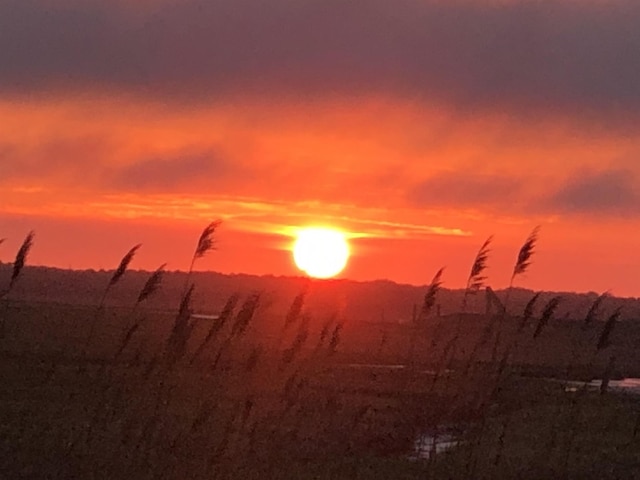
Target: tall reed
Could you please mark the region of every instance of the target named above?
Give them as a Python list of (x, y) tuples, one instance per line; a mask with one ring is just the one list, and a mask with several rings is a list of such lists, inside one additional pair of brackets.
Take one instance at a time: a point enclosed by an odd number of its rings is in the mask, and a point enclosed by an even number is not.
[(496, 362), (500, 345), (502, 332), (504, 321), (508, 313), (508, 307), (510, 298), (516, 278), (526, 273), (531, 264), (531, 260), (534, 254), (538, 242), (540, 227), (536, 226), (524, 243), (520, 249), (514, 267), (504, 303), (504, 313), (498, 317), (498, 322), (496, 336), (493, 348), (492, 357), (492, 362)]
[(222, 222), (221, 220), (214, 220), (205, 227), (200, 236), (193, 254), (185, 283), (183, 296), (185, 295), (189, 288), (190, 281), (192, 276), (196, 261), (204, 257), (211, 251), (216, 249), (216, 241), (215, 235)]
[(194, 267), (197, 260), (202, 258), (209, 252), (216, 248), (216, 239), (214, 235), (221, 224), (221, 220), (214, 220), (204, 228), (199, 238), (193, 254), (185, 282), (184, 290), (181, 298), (179, 311), (175, 318), (171, 332), (166, 342), (165, 355), (168, 364), (172, 366), (177, 361), (185, 355), (186, 351), (186, 344), (193, 329), (194, 325), (190, 323), (191, 313), (191, 298), (194, 290), (194, 286), (191, 282)]
[(432, 310), (436, 303), (436, 298), (437, 294), (441, 288), (442, 284), (442, 278), (444, 270), (443, 266), (435, 275), (432, 280), (428, 287), (423, 300), (420, 317), (424, 321), (430, 314)]
[(128, 326), (123, 336), (123, 338), (114, 356), (114, 361), (117, 360), (129, 344), (133, 336), (143, 324), (145, 317), (135, 318), (136, 312), (139, 306), (159, 290), (165, 272), (164, 271), (166, 264), (163, 264), (154, 271), (149, 277), (139, 294), (132, 310), (131, 316), (134, 317), (132, 324)]
[[(0, 301), (6, 300), (9, 294), (11, 293), (23, 270), (32, 247), (35, 234), (32, 230), (28, 234), (22, 244), (17, 253), (13, 264), (12, 273), (9, 284), (5, 291), (0, 293)], [(0, 339), (4, 338), (6, 334), (6, 323), (5, 312), (0, 312)], [(6, 302), (3, 302), (5, 309), (7, 308)]]
[(487, 262), (491, 251), (490, 247), (494, 237), (490, 236), (481, 247), (477, 254), (472, 266), (467, 282), (463, 298), (462, 307), (462, 313), (466, 312), (468, 296), (475, 294), (483, 288), (488, 277), (485, 275), (485, 271), (488, 267)]
[[(417, 324), (415, 323), (410, 327), (413, 329), (418, 329), (422, 327), (429, 317), (436, 303), (436, 297), (443, 283), (442, 279), (444, 270), (443, 266), (435, 274), (424, 295), (419, 314), (417, 318)], [(406, 362), (407, 365), (413, 365), (417, 338), (419, 336), (414, 331), (410, 338)]]
[(164, 359), (167, 367), (171, 368), (183, 357), (186, 352), (187, 344), (192, 331), (195, 325), (190, 321), (193, 312), (191, 304), (195, 286), (191, 285), (181, 300), (180, 306), (175, 318), (171, 332), (167, 340)]
[[(573, 398), (570, 410), (568, 436), (567, 444), (564, 451), (563, 472), (565, 478), (568, 474), (574, 444), (578, 434), (578, 421), (580, 414), (580, 406), (578, 402), (582, 396), (586, 394), (589, 382), (587, 379)], [(622, 308), (617, 308), (607, 319), (601, 331), (593, 354), (590, 361), (588, 370), (591, 370), (595, 363), (597, 356), (611, 345), (611, 336), (621, 316)], [(608, 360), (610, 364), (616, 359), (612, 357)], [(595, 301), (603, 299), (607, 296), (603, 295)], [(598, 303), (596, 311), (600, 304)]]
[[(488, 260), (490, 252), (490, 247), (494, 236), (490, 236), (481, 247), (476, 256), (472, 265), (464, 293), (461, 311), (456, 321), (456, 325), (454, 335), (445, 348), (443, 352), (438, 371), (440, 370), (441, 366), (446, 364), (449, 370), (455, 360), (457, 344), (462, 334), (462, 325), (467, 308), (467, 302), (469, 295), (475, 295), (483, 288), (487, 279), (485, 272), (488, 267)], [(449, 355), (449, 361), (446, 360)]]
[(5, 291), (0, 294), (0, 299), (7, 296), (12, 290), (19, 278), (25, 265), (29, 254), (32, 248), (35, 235), (35, 232), (31, 231), (27, 235), (17, 253), (14, 261), (9, 285)]
[(213, 341), (228, 322), (232, 316), (235, 309), (240, 298), (238, 294), (233, 294), (227, 301), (217, 320), (214, 320), (208, 331), (206, 336), (198, 347), (190, 360), (190, 364), (193, 364), (200, 356), (208, 345)]
[(94, 338), (96, 327), (103, 313), (107, 297), (112, 288), (119, 282), (126, 272), (139, 249), (141, 248), (142, 244), (137, 244), (128, 251), (122, 258), (118, 266), (112, 275), (103, 293), (95, 314), (92, 319), (87, 337), (83, 349), (83, 358), (86, 358), (87, 352), (91, 346)]

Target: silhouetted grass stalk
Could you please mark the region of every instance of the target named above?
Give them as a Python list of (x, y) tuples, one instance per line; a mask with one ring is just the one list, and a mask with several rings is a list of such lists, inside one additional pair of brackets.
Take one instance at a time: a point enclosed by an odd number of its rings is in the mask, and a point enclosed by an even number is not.
[(506, 295), (504, 303), (504, 313), (498, 317), (498, 326), (492, 356), (492, 362), (496, 361), (500, 344), (503, 326), (505, 319), (508, 314), (508, 307), (516, 278), (526, 272), (531, 264), (531, 259), (535, 251), (539, 235), (540, 228), (538, 225), (532, 232), (526, 240), (519, 252), (513, 271), (508, 289)]
[(194, 267), (197, 260), (204, 257), (209, 252), (216, 249), (216, 240), (214, 236), (223, 221), (220, 220), (214, 220), (205, 227), (200, 236), (192, 257), (190, 265), (185, 282), (184, 291), (182, 297), (184, 297), (189, 289)]
[(239, 300), (239, 295), (233, 294), (227, 301), (217, 320), (214, 320), (207, 334), (201, 343), (195, 351), (190, 361), (191, 366), (199, 358), (209, 344), (215, 339), (231, 318)]
[[(568, 474), (573, 447), (578, 433), (578, 419), (580, 415), (579, 400), (586, 394), (590, 381), (586, 379), (581, 388), (577, 391), (572, 399), (569, 418), (570, 425), (567, 444), (564, 451), (565, 454), (563, 462), (563, 474), (565, 478)], [(621, 308), (617, 308), (608, 318), (600, 334), (589, 364), (587, 370), (588, 371), (592, 370), (598, 355), (603, 351), (610, 346), (610, 338), (621, 315)], [(588, 323), (584, 321), (587, 326), (596, 317), (592, 317)]]
[(94, 315), (91, 321), (89, 330), (83, 349), (82, 358), (83, 356), (83, 363), (86, 359), (86, 356), (93, 342), (96, 327), (104, 312), (104, 309), (107, 297), (112, 288), (119, 282), (126, 272), (131, 262), (142, 245), (140, 243), (129, 250), (121, 260), (117, 268), (113, 274), (103, 293), (95, 314)]
[[(421, 329), (423, 325), (428, 319), (436, 303), (436, 298), (437, 294), (441, 288), (444, 269), (444, 267), (437, 271), (426, 291), (423, 300), (420, 312), (418, 316), (418, 325), (412, 325), (412, 330)], [(416, 341), (418, 336), (415, 330), (413, 335), (411, 335), (407, 358), (406, 362), (407, 366), (413, 367), (415, 352)]]
[(464, 293), (461, 310), (456, 321), (456, 325), (454, 335), (445, 348), (437, 368), (438, 372), (442, 367), (447, 370), (451, 370), (457, 353), (457, 346), (462, 334), (462, 327), (463, 319), (467, 309), (467, 300), (469, 295), (475, 295), (484, 285), (487, 277), (484, 273), (487, 268), (487, 262), (489, 257), (491, 244), (494, 236), (490, 236), (481, 247), (476, 256), (469, 275)]
[(35, 234), (32, 230), (26, 237), (18, 251), (15, 258), (12, 269), (12, 273), (9, 284), (5, 291), (0, 294), (0, 301), (3, 301), (3, 308), (4, 312), (0, 318), (0, 339), (5, 337), (6, 333), (6, 312), (7, 306), (6, 302), (7, 298), (13, 289), (21, 274), (25, 266), (29, 254), (32, 248)]
[(139, 306), (153, 295), (160, 287), (164, 273), (165, 263), (155, 270), (148, 279), (140, 292), (136, 301), (132, 309), (131, 316), (133, 319), (133, 323), (127, 326), (121, 342), (114, 356), (113, 361), (117, 361), (129, 344), (133, 336), (143, 324), (145, 317), (137, 319), (135, 317)]

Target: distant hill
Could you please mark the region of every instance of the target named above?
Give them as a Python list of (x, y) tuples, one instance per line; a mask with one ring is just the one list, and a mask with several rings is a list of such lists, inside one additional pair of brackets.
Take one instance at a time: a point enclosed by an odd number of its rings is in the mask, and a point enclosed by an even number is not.
[[(246, 294), (256, 291), (263, 292), (263, 298), (274, 308), (284, 312), (295, 296), (309, 284), (308, 305), (310, 309), (334, 310), (354, 321), (402, 323), (411, 321), (414, 307), (421, 304), (426, 287), (400, 284), (385, 280), (365, 282), (345, 280), (310, 280), (299, 277), (258, 276), (243, 274), (226, 275), (214, 272), (195, 272), (191, 278), (195, 285), (194, 307), (198, 312), (215, 313), (220, 309), (228, 297), (234, 293)], [(98, 303), (113, 272), (88, 270), (81, 271), (42, 267), (26, 267), (11, 296), (12, 301), (56, 302), (77, 305), (93, 305)], [(151, 309), (176, 310), (187, 279), (186, 272), (166, 272), (160, 291), (148, 302)], [(562, 301), (557, 313), (558, 318), (581, 319), (599, 294), (593, 293), (544, 292), (540, 301), (541, 305), (556, 295), (562, 295)], [(150, 273), (142, 271), (129, 271), (109, 294), (108, 305), (116, 307), (126, 307), (132, 305)], [(445, 315), (460, 312), (464, 290), (442, 289), (436, 298), (440, 314)], [(604, 305), (606, 312), (621, 307), (623, 320), (640, 319), (640, 299), (628, 298), (610, 298)], [(516, 288), (511, 292), (508, 309), (511, 315), (519, 315), (534, 294), (531, 290)], [(468, 303), (468, 312), (485, 312), (485, 296), (482, 292), (471, 297)], [(0, 288), (7, 284), (11, 274), (11, 265), (0, 265)], [(505, 298), (506, 291), (495, 292), (501, 299)]]

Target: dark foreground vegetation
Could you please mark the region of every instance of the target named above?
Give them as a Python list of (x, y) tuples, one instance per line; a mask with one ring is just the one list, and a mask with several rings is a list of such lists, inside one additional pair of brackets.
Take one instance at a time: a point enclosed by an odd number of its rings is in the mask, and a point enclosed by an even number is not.
[[(640, 342), (640, 328), (604, 294), (570, 319), (557, 318), (562, 298), (534, 295), (523, 308), (510, 306), (509, 292), (500, 298), (485, 287), (484, 275), (490, 242), (484, 245), (475, 259), (459, 315), (437, 316), (436, 308), (443, 272), (439, 272), (425, 291), (410, 321), (404, 323), (349, 317), (341, 300), (317, 303), (328, 283), (308, 280), (283, 308), (262, 291), (242, 291), (219, 299), (215, 317), (193, 314), (198, 277), (188, 274), (174, 309), (157, 308), (153, 300), (163, 288), (163, 267), (138, 285), (130, 305), (115, 307), (110, 301), (138, 251), (136, 246), (105, 279), (103, 292), (91, 304), (84, 298), (75, 304), (27, 301), (16, 291), (33, 239), (28, 238), (10, 269), (1, 269), (0, 319), (0, 478), (157, 479), (371, 479), (520, 478), (625, 479), (640, 478), (640, 400), (607, 387), (611, 379), (639, 375), (637, 346)], [(528, 268), (538, 236), (535, 231), (518, 254), (513, 280)], [(216, 222), (203, 232), (194, 255), (194, 263), (213, 247)], [(487, 312), (472, 314), (468, 305), (479, 290), (486, 291)], [(587, 388), (593, 378), (603, 379), (601, 389)]]

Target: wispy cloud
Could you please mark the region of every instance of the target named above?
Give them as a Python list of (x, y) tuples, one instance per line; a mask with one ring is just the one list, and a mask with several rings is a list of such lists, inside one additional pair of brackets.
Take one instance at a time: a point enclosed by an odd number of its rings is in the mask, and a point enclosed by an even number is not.
[[(107, 195), (83, 202), (52, 202), (37, 212), (41, 215), (93, 219), (97, 218), (169, 220), (187, 222), (200, 222), (215, 218), (223, 218), (230, 229), (248, 232), (294, 236), (300, 225), (324, 225), (343, 229), (351, 238), (377, 238), (416, 239), (434, 236), (469, 236), (472, 232), (458, 227), (385, 220), (386, 212), (375, 209), (355, 209), (351, 206), (336, 204), (319, 204), (269, 201), (253, 198), (213, 196), (163, 195), (145, 195), (124, 194), (120, 195)], [(30, 214), (28, 210), (5, 208), (4, 213)]]

